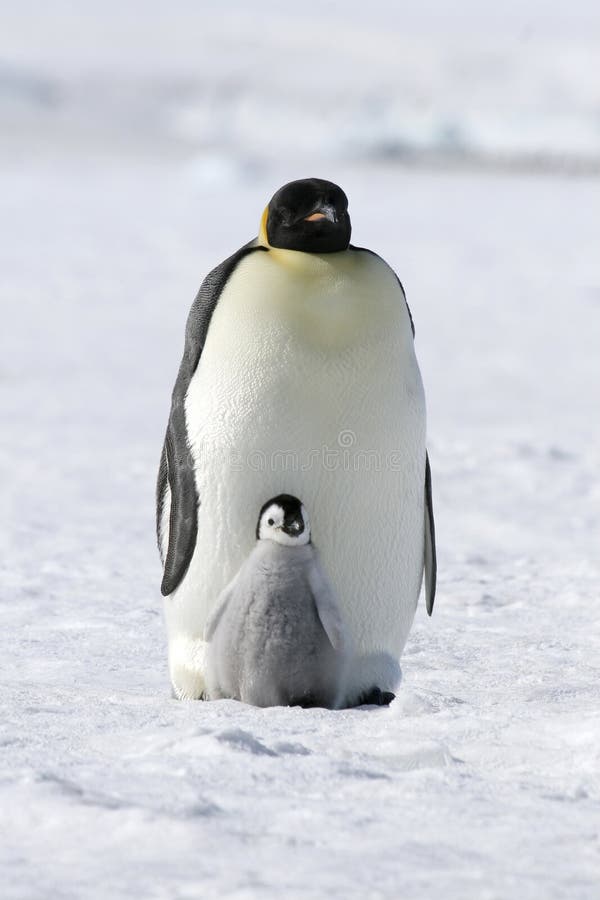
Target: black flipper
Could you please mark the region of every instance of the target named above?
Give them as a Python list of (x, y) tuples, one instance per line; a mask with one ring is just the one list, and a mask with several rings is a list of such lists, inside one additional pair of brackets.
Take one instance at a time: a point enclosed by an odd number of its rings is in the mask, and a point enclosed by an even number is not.
[(426, 607), (428, 615), (432, 615), (436, 591), (437, 571), (437, 566), (435, 532), (435, 527), (433, 509), (431, 471), (428, 455), (426, 453), (425, 484), (425, 520), (424, 524), (425, 532), (425, 573)]
[(164, 566), (164, 556), (162, 542), (162, 515), (164, 506), (166, 490), (168, 481), (167, 468), (166, 446), (163, 442), (156, 487), (156, 535), (161, 562)]
[(184, 405), (187, 391), (200, 359), (213, 313), (223, 288), (240, 261), (251, 252), (268, 250), (253, 241), (243, 247), (208, 274), (204, 280), (189, 313), (186, 328), (184, 352), (172, 396), (171, 409), (159, 469), (157, 487), (157, 531), (160, 548), (161, 542), (161, 518), (167, 481), (170, 489), (171, 498), (168, 548), (165, 560), (161, 591), (165, 597), (178, 587), (188, 568), (195, 548), (197, 533), (197, 510), (200, 503), (195, 482), (194, 463), (188, 447)]

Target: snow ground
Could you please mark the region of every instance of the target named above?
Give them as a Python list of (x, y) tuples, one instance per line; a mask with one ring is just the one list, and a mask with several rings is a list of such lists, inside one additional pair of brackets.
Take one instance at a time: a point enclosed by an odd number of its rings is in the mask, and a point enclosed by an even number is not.
[(126, 163), (95, 168), (5, 168), (0, 187), (10, 225), (0, 247), (3, 318), (0, 385), (2, 396), (2, 667), (1, 780), (3, 896), (8, 898), (239, 897), (571, 898), (596, 898), (600, 874), (600, 661), (598, 528), (600, 517), (600, 294), (598, 181), (352, 169), (334, 173), (350, 194), (357, 243), (379, 249), (403, 277), (416, 322), (417, 344), (428, 395), (440, 562), (439, 596), (432, 621), (420, 610), (403, 659), (404, 682), (391, 708), (344, 711), (256, 710), (233, 703), (178, 703), (169, 697), (153, 528), (153, 481), (187, 310), (203, 272), (252, 234), (266, 198), (291, 172), (273, 172), (268, 182), (205, 185), (191, 169), (167, 163), (134, 167)]
[[(121, 4), (59, 1), (5, 4), (0, 41), (0, 196), (2, 205), (0, 371), (1, 424), (0, 635), (2, 710), (0, 729), (0, 894), (6, 899), (338, 897), (472, 900), (596, 900), (600, 878), (600, 351), (600, 180), (534, 174), (539, 148), (569, 171), (598, 154), (597, 9), (592, 1), (511, 0), (489, 12), (473, 0), (445, 9), (429, 0), (413, 10), (376, 1), (364, 30), (364, 4), (349, 0), (341, 33), (338, 3), (305, 2), (303, 17), (270, 0), (257, 31), (240, 0), (211, 13), (191, 0)], [(391, 708), (332, 712), (175, 702), (169, 694), (153, 516), (154, 481), (186, 314), (203, 274), (256, 232), (260, 212), (279, 184), (311, 174), (341, 182), (350, 197), (355, 243), (378, 250), (402, 276), (416, 324), (418, 353), (427, 392), (439, 557), (439, 594), (431, 621), (421, 606), (402, 661), (403, 683)], [(456, 117), (473, 150), (462, 171), (391, 166), (407, 136), (430, 149)], [(490, 163), (527, 156), (530, 175), (475, 170), (482, 151)], [(315, 84), (332, 71), (317, 112), (296, 73), (311, 68)], [(256, 68), (265, 58), (278, 64), (283, 76), (272, 92)], [(349, 139), (348, 122), (367, 142), (360, 153)], [(344, 36), (326, 66), (330, 34)], [(312, 33), (306, 19), (319, 9), (321, 28)]]

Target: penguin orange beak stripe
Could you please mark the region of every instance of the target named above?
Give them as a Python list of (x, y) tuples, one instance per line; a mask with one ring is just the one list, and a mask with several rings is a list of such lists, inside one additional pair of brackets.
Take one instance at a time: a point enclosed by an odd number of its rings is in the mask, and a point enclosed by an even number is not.
[(326, 219), (327, 217), (324, 213), (320, 212), (316, 212), (304, 218), (304, 221), (309, 221), (307, 222), (322, 220), (322, 219)]

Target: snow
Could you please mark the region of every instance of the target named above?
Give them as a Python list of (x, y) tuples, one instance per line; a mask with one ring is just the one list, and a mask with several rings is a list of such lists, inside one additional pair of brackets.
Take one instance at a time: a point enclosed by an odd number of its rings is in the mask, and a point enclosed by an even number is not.
[[(151, 152), (144, 131), (127, 147), (106, 137), (99, 151), (89, 136), (75, 144), (64, 121), (42, 146), (42, 124), (15, 125), (0, 175), (4, 227), (0, 247), (0, 351), (2, 527), (0, 531), (2, 710), (0, 725), (0, 880), (3, 898), (373, 897), (586, 900), (597, 897), (600, 878), (600, 486), (600, 261), (600, 181), (591, 177), (402, 167), (387, 160), (343, 158), (321, 146), (311, 157), (247, 159), (229, 152), (229, 143), (184, 153), (163, 142)], [(335, 179), (349, 194), (356, 243), (379, 251), (401, 275), (415, 320), (417, 349), (427, 392), (439, 559), (439, 590), (432, 620), (421, 605), (402, 661), (403, 683), (391, 708), (346, 710), (254, 709), (230, 701), (207, 704), (174, 701), (169, 692), (153, 518), (153, 486), (187, 312), (203, 273), (254, 234), (264, 205), (280, 183), (311, 173)], [(27, 51), (33, 70), (54, 44), (38, 40)], [(443, 24), (422, 33), (446, 40)]]

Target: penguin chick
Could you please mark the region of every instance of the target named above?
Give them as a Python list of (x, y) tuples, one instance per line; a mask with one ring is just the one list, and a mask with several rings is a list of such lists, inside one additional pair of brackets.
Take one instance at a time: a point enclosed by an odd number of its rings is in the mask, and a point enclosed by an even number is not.
[(259, 514), (256, 532), (257, 543), (237, 574), (221, 594), (206, 624), (205, 640), (209, 641), (206, 653), (206, 695), (208, 699), (234, 698), (259, 707), (282, 705), (312, 707), (338, 708), (343, 699), (345, 670), (348, 653), (348, 638), (333, 591), (323, 571), (311, 540), (309, 520), (300, 499), (282, 493), (264, 504)]

